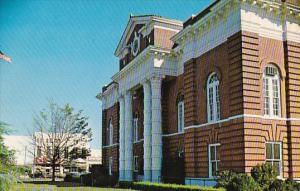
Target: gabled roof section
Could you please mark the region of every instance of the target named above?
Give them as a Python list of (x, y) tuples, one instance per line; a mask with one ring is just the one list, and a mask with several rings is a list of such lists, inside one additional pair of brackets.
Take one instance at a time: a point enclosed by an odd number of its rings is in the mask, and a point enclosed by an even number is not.
[(142, 15), (136, 16), (130, 15), (130, 17), (125, 29), (120, 40), (116, 49), (114, 55), (118, 57), (122, 52), (122, 51), (126, 46), (128, 40), (130, 36), (132, 31), (137, 24), (143, 24), (146, 26), (147, 26), (153, 21), (157, 21), (165, 23), (167, 23), (180, 26), (181, 25), (182, 27), (182, 22), (180, 21), (175, 20), (171, 19), (167, 19), (157, 15)]

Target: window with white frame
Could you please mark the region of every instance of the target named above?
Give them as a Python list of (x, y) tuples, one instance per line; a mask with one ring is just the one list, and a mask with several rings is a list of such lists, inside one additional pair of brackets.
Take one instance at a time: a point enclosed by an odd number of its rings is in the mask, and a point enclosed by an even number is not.
[(178, 118), (178, 132), (183, 132), (184, 128), (184, 103), (183, 101), (179, 101), (177, 106), (178, 112), (177, 110), (178, 115), (177, 120)]
[(280, 142), (267, 142), (266, 145), (266, 163), (270, 164), (275, 167), (276, 171), (277, 169), (278, 176), (281, 176), (282, 168), (282, 147)]
[(209, 147), (209, 177), (213, 177), (218, 175), (220, 159), (220, 151), (219, 153), (220, 144), (218, 143), (216, 144), (210, 144)]
[(109, 175), (112, 175), (113, 165), (113, 157), (109, 157)]
[(109, 123), (109, 145), (113, 145), (113, 129), (112, 118)]
[(272, 116), (279, 117), (281, 112), (280, 99), (280, 78), (278, 70), (274, 65), (269, 65), (265, 68), (263, 76), (263, 86), (264, 106), (264, 115), (268, 116)]
[(219, 87), (219, 82), (218, 77), (216, 73), (212, 73), (209, 77), (207, 83), (207, 110), (208, 122), (211, 122), (220, 120), (220, 106)]
[(139, 163), (138, 162), (138, 156), (134, 156), (134, 172), (138, 172), (139, 169), (138, 168)]
[(134, 142), (137, 142), (139, 140), (138, 133), (138, 118), (134, 118), (133, 121), (133, 127), (134, 133), (133, 131), (134, 136), (133, 134)]

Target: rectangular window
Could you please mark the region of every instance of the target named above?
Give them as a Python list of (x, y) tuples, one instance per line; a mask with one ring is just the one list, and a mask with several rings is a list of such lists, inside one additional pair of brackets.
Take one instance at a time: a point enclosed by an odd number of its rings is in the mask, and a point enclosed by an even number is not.
[(134, 156), (134, 172), (138, 172), (138, 167), (139, 165), (138, 160), (138, 156)]
[(109, 175), (111, 176), (112, 175), (113, 163), (113, 157), (109, 157)]
[(281, 177), (282, 167), (282, 150), (281, 143), (279, 142), (267, 142), (266, 145), (266, 163), (268, 163), (275, 167), (277, 171), (279, 177), (280, 175)]
[(137, 142), (139, 140), (138, 133), (138, 118), (134, 118), (133, 122), (134, 136), (133, 135), (134, 139), (134, 142)]
[(182, 101), (178, 103), (178, 132), (183, 132), (184, 126), (184, 104)]
[(219, 151), (220, 145), (218, 142), (217, 144), (213, 144), (209, 145), (209, 157), (208, 155), (209, 159), (209, 177), (213, 177), (218, 175), (220, 159), (220, 153)]

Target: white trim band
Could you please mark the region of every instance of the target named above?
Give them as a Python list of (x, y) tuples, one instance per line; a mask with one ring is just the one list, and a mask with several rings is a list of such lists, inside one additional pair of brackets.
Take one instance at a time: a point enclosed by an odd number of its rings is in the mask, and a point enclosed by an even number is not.
[(252, 118), (256, 118), (272, 120), (290, 121), (300, 121), (300, 118), (288, 118), (274, 117), (262, 116), (258, 115), (246, 114), (242, 114), (240, 115), (232, 116), (225, 119), (219, 120), (220, 121), (211, 122), (203, 124), (197, 125), (193, 125), (185, 127), (184, 129), (199, 128), (205, 126), (211, 125), (213, 124), (217, 124), (229, 121), (235, 119), (243, 118), (247, 117)]

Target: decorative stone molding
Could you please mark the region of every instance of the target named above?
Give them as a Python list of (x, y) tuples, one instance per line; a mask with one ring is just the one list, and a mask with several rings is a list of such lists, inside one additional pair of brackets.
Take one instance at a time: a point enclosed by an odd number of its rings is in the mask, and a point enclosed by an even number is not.
[(205, 16), (194, 24), (188, 26), (174, 36), (172, 39), (175, 43), (179, 44), (179, 51), (182, 51), (182, 56), (179, 61), (180, 65), (193, 58), (199, 57), (206, 52), (219, 45), (226, 41), (228, 37), (240, 31), (241, 28), (240, 23), (240, 19), (239, 2), (236, 0), (224, 0), (219, 3), (212, 8), (210, 13)]
[(95, 97), (100, 100), (101, 100), (102, 104), (102, 110), (107, 109), (111, 107), (116, 103), (118, 102), (119, 95), (118, 91), (119, 87), (117, 83), (112, 83), (104, 92), (100, 93)]
[(168, 19), (160, 17), (154, 16), (136, 17), (132, 16), (129, 20), (125, 30), (120, 41), (116, 50), (115, 51), (115, 55), (118, 57), (123, 57), (119, 55), (124, 55), (123, 51), (127, 48), (126, 43), (128, 42), (129, 38), (133, 31), (136, 24), (142, 24), (146, 25), (139, 31), (144, 36), (148, 35), (154, 28), (155, 27), (166, 28), (164, 29), (178, 31), (182, 29), (182, 25), (183, 25), (182, 21), (178, 21), (173, 19)]
[(241, 4), (241, 30), (245, 31), (258, 33), (260, 37), (261, 36), (275, 39), (284, 41), (286, 40), (300, 43), (300, 19), (297, 14), (300, 14), (300, 7), (294, 6), (284, 3), (279, 3), (271, 1), (263, 0), (256, 0), (258, 1), (250, 0), (244, 0)]

